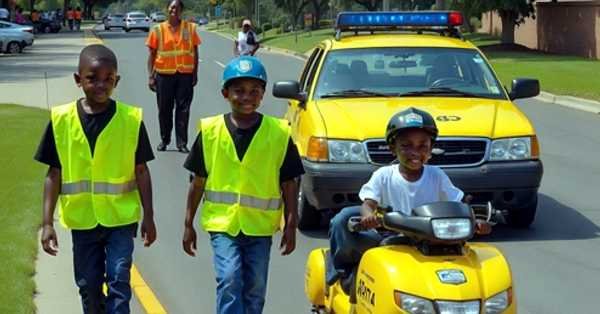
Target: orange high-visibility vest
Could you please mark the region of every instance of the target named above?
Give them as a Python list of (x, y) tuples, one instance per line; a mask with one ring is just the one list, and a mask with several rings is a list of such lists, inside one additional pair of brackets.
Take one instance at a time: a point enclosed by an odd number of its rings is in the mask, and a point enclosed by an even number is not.
[(76, 11), (78, 10), (74, 11), (74, 16), (75, 20), (81, 20), (82, 16), (82, 12), (80, 11)]
[(72, 10), (68, 10), (67, 13), (67, 18), (68, 20), (72, 20), (74, 15)]
[(158, 38), (158, 45), (157, 54), (154, 63), (154, 70), (161, 74), (192, 73), (194, 69), (194, 53), (193, 36), (196, 32), (196, 25), (182, 20), (177, 35), (170, 34), (171, 32), (168, 22), (164, 22), (154, 26), (153, 30), (156, 34)]

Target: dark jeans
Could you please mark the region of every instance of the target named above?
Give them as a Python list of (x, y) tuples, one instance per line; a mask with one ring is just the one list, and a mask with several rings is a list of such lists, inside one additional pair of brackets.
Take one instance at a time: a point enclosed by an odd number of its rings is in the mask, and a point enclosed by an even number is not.
[(175, 109), (175, 129), (177, 146), (187, 145), (188, 137), (188, 130), (190, 107), (193, 97), (193, 78), (192, 74), (185, 74), (177, 73), (172, 75), (160, 74), (156, 74), (157, 99), (159, 114), (160, 135), (163, 143), (169, 144), (171, 140), (171, 132), (173, 128), (173, 109)]
[(272, 238), (268, 237), (247, 236), (241, 233), (234, 237), (224, 233), (211, 233), (210, 237), (214, 255), (213, 259), (217, 285), (217, 302), (216, 314), (261, 314), (265, 301), (270, 253)]
[(382, 235), (374, 230), (370, 230), (358, 232), (350, 232), (347, 226), (348, 220), (354, 216), (360, 216), (360, 206), (344, 207), (330, 222), (330, 230), (329, 228), (331, 262), (334, 264), (327, 268), (327, 282), (331, 284), (340, 276), (345, 276), (349, 275), (353, 268), (358, 265), (362, 256), (367, 250), (377, 246), (383, 239)]
[[(75, 280), (82, 300), (83, 312), (91, 314), (110, 313), (130, 313), (129, 303), (131, 298), (130, 273), (134, 245), (133, 240), (137, 227), (137, 223), (125, 226), (117, 227), (107, 227), (99, 226), (90, 230), (72, 230)], [(108, 296), (103, 295), (102, 288), (104, 282), (108, 285)]]

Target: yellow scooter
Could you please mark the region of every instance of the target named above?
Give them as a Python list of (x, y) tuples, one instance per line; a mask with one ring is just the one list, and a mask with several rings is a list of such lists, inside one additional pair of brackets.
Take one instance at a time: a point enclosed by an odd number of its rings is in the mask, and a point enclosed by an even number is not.
[[(350, 278), (350, 285), (340, 280), (329, 286), (326, 282), (326, 268), (328, 264), (329, 253), (327, 248), (314, 249), (310, 254), (307, 261), (305, 279), (305, 291), (314, 313), (355, 313), (384, 314), (399, 313), (422, 314), (506, 314), (517, 313), (510, 267), (501, 252), (492, 245), (481, 243), (466, 243), (474, 236), (475, 216), (472, 208), (462, 203), (454, 202), (437, 202), (413, 208), (413, 216), (404, 216), (397, 212), (382, 214), (382, 227), (398, 235), (385, 238), (381, 245), (364, 253), (354, 274)], [(351, 231), (356, 230), (361, 217), (353, 217), (347, 224)]]

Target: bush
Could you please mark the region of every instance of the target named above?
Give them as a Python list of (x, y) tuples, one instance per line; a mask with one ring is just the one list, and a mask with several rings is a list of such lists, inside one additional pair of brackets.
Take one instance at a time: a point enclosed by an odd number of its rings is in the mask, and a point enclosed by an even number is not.
[(272, 29), (272, 25), (269, 23), (263, 23), (261, 27), (264, 32), (268, 31)]
[(281, 21), (274, 21), (272, 25), (272, 28), (280, 28), (281, 24)]
[(325, 28), (332, 28), (334, 24), (334, 20), (328, 19), (321, 19), (319, 22), (319, 27), (320, 29)]
[(257, 34), (261, 34), (263, 31), (262, 27), (258, 26), (254, 28), (255, 33)]

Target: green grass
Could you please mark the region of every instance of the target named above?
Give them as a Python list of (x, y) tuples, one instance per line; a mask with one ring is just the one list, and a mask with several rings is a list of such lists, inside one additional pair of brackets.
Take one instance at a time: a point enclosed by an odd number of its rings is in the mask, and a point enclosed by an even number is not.
[(320, 42), (325, 39), (333, 36), (333, 30), (329, 28), (306, 32), (300, 32), (296, 34), (293, 33), (277, 34), (273, 32), (267, 32), (265, 38), (260, 41), (266, 45), (294, 51), (304, 53), (312, 49)]
[(22, 313), (27, 314), (36, 312), (33, 300), (35, 285), (33, 278), (35, 271), (35, 261), (38, 249), (37, 244), (37, 233), (41, 220), (42, 188), (46, 168), (32, 159), (49, 115), (46, 110), (4, 104), (0, 104), (0, 146), (2, 150), (0, 157), (0, 164), (2, 168), (0, 183), (0, 256), (0, 313)]
[(464, 38), (472, 43), (477, 46), (482, 46), (495, 44), (499, 44), (500, 42), (500, 38), (498, 37), (487, 34), (479, 33), (466, 33), (468, 34), (464, 34)]

